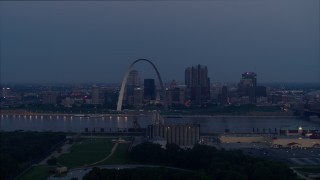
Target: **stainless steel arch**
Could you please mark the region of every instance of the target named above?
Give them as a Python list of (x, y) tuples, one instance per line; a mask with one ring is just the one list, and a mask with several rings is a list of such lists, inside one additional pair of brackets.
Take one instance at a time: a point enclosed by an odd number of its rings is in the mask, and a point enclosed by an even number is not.
[(127, 78), (129, 74), (131, 69), (137, 62), (144, 61), (149, 63), (153, 67), (156, 72), (160, 85), (160, 87), (161, 87), (164, 100), (164, 107), (166, 111), (168, 109), (166, 97), (165, 88), (164, 88), (162, 80), (159, 72), (155, 65), (149, 60), (147, 59), (137, 59), (130, 65), (126, 71), (123, 79), (122, 82), (120, 91), (117, 104), (117, 111), (121, 111), (122, 110), (122, 106), (124, 91), (127, 82)]

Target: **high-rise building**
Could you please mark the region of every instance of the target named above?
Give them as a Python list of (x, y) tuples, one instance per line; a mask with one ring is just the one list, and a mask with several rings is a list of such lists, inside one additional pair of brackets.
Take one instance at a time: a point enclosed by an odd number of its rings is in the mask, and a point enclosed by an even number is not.
[(51, 91), (46, 91), (45, 93), (44, 91), (43, 98), (43, 104), (47, 104), (56, 105), (57, 103), (57, 99), (58, 95), (57, 92)]
[(2, 96), (1, 94), (2, 98), (6, 98), (10, 96), (10, 90), (12, 89), (5, 87), (3, 88), (2, 89)]
[(116, 90), (112, 88), (105, 88), (103, 92), (104, 98), (103, 96), (104, 100), (104, 105), (108, 106), (106, 107), (110, 109), (115, 109), (116, 107), (117, 102), (118, 100), (119, 92)]
[(192, 68), (191, 67), (187, 67), (185, 71), (185, 84), (187, 87), (188, 88), (192, 86)]
[(92, 104), (101, 104), (100, 101), (100, 89), (97, 85), (93, 85), (91, 90), (92, 100)]
[(138, 107), (136, 106), (141, 106), (143, 103), (143, 89), (138, 87), (134, 89), (134, 99), (133, 97), (134, 104), (133, 102), (134, 106)]
[(70, 97), (66, 97), (66, 98), (62, 100), (62, 105), (65, 107), (70, 107), (68, 108), (72, 107), (73, 103), (74, 105), (74, 99), (73, 99)]
[(194, 105), (195, 104), (200, 105), (204, 104), (208, 102), (210, 98), (210, 81), (208, 77), (208, 72), (207, 67), (199, 64), (195, 66), (186, 68), (185, 73), (185, 83), (187, 87), (187, 91), (188, 97)]
[(134, 90), (135, 88), (140, 86), (140, 81), (139, 72), (137, 70), (133, 70), (131, 71), (130, 71), (129, 75), (128, 75), (126, 87), (124, 97), (124, 104), (133, 105), (134, 103)]
[(257, 85), (257, 75), (253, 72), (246, 72), (242, 74), (242, 79), (248, 79), (252, 81), (253, 87), (256, 87)]
[(131, 86), (138, 87), (140, 86), (140, 81), (139, 72), (137, 70), (134, 70), (130, 71), (130, 72), (127, 79), (127, 86)]
[(181, 104), (184, 104), (185, 102), (185, 90), (181, 88), (177, 87), (173, 88), (171, 88), (166, 91), (167, 98), (167, 102), (169, 106)]
[(148, 100), (150, 101), (151, 100), (155, 100), (155, 96), (156, 98), (155, 94), (156, 90), (155, 92), (156, 88), (155, 90), (155, 80), (153, 79), (144, 79), (144, 99), (148, 101)]
[(228, 104), (229, 102), (228, 91), (228, 87), (226, 86), (222, 86), (221, 92), (219, 100), (221, 104)]
[(257, 79), (257, 75), (253, 72), (246, 72), (242, 74), (242, 78), (238, 86), (238, 90), (240, 97), (242, 97), (246, 96), (249, 98), (249, 102), (252, 103), (256, 103), (256, 97)]

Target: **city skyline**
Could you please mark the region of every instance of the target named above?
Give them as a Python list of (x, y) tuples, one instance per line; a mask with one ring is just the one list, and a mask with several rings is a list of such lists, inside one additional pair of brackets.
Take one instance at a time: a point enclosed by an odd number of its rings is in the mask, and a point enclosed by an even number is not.
[[(139, 58), (145, 58), (150, 60), (157, 66), (164, 81), (169, 82), (174, 79), (183, 83), (184, 77), (184, 69), (195, 64), (202, 64), (207, 66), (209, 70), (208, 76), (212, 82), (238, 82), (240, 74), (247, 71), (258, 73), (259, 83), (279, 82), (320, 83), (319, 8), (319, 1), (287, 1), (283, 0), (275, 2), (253, 2), (249, 1), (229, 2), (159, 2), (80, 2), (1, 2), (1, 83), (120, 83), (126, 69), (130, 63)], [(143, 78), (156, 78), (155, 72), (151, 71), (148, 65), (143, 64), (135, 67), (141, 74)]]

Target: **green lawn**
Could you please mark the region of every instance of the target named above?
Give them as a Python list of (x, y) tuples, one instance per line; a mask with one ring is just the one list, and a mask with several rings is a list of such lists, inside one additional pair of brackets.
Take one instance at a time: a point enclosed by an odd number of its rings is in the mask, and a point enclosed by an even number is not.
[(33, 179), (41, 180), (45, 180), (51, 175), (49, 171), (53, 169), (55, 169), (55, 167), (45, 165), (41, 165), (39, 166), (35, 166), (31, 168), (28, 172), (18, 179), (21, 180), (35, 180)]
[(75, 144), (70, 148), (70, 153), (65, 154), (61, 155), (58, 159), (58, 161), (62, 166), (66, 166), (70, 168), (72, 168), (90, 164), (98, 161), (106, 157), (110, 154), (112, 147), (112, 139), (108, 138), (96, 138), (92, 139), (83, 139)]
[(99, 165), (112, 164), (123, 164), (131, 162), (129, 158), (129, 154), (128, 149), (130, 145), (130, 143), (126, 143), (124, 144), (118, 144), (118, 146), (116, 150), (112, 156), (106, 160), (100, 163), (99, 164)]

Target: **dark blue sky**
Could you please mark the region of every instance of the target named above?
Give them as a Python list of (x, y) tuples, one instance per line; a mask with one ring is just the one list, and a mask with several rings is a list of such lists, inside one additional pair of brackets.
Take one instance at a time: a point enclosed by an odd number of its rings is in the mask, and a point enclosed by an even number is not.
[[(104, 82), (120, 82), (127, 67), (134, 60), (140, 58), (147, 58), (154, 62), (159, 69), (164, 81), (178, 80), (183, 82), (184, 76), (184, 69), (188, 66), (199, 64), (207, 65), (211, 82), (238, 82), (243, 71), (256, 71), (258, 75), (258, 82), (320, 82), (320, 56), (319, 35), (320, 9), (319, 0), (280, 0), (256, 1), (240, 0), (234, 1), (228, 0), (222, 1), (155, 1), (151, 2), (141, 1), (98, 1), (94, 2), (84, 1), (55, 2), (49, 1), (31, 2), (0, 2), (1, 30), (1, 82)], [(151, 66), (142, 63), (136, 67), (144, 77), (155, 77), (155, 73), (151, 70)]]

